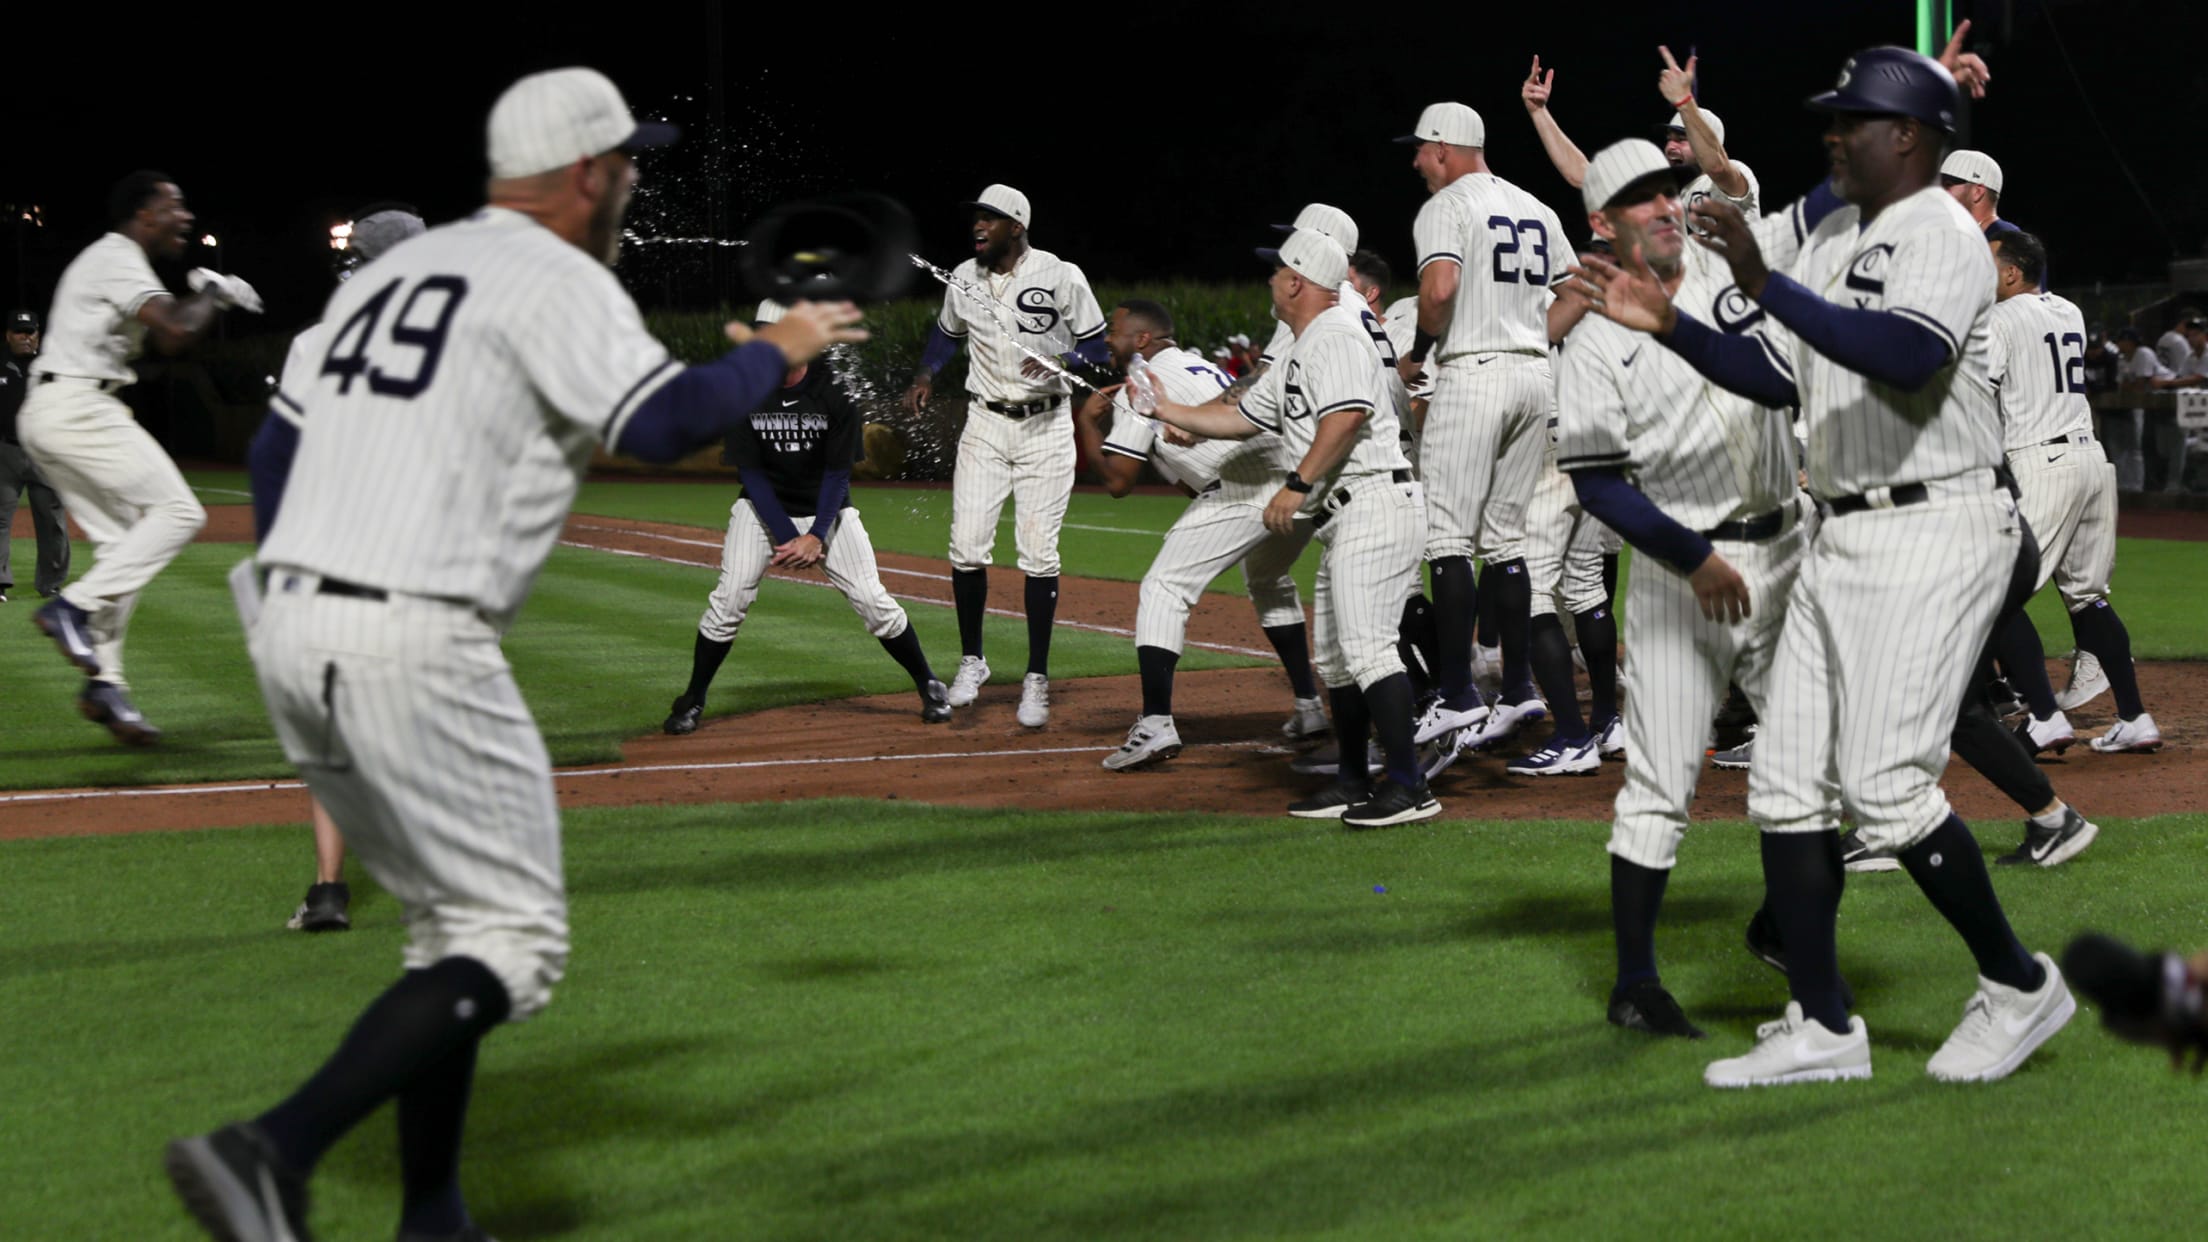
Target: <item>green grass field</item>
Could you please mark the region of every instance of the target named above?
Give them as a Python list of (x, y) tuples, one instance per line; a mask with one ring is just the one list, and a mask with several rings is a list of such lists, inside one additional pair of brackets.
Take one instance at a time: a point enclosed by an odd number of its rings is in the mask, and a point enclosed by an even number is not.
[[(1117, 813), (1053, 815), (845, 801), (576, 811), (566, 818), (575, 951), (561, 995), (540, 1019), (496, 1034), (482, 1059), (465, 1173), (476, 1212), (506, 1242), (528, 1239), (1779, 1237), (2188, 1237), (2197, 1234), (2201, 1088), (2079, 1019), (2009, 1082), (1946, 1088), (1922, 1073), (1973, 984), (1968, 956), (1903, 875), (1852, 876), (1841, 924), (1843, 959), (1874, 1041), (1873, 1081), (1735, 1095), (1701, 1087), (1701, 1064), (1742, 1050), (1785, 993), (1738, 943), (1762, 882), (1746, 824), (1699, 825), (1672, 883), (1659, 945), (1667, 982), (1714, 1037), (1701, 1046), (1651, 1041), (1607, 1028), (1600, 1010), (1612, 969), (1603, 824), (1451, 821), (1362, 835), (1282, 819)], [(398, 965), (398, 910), (356, 872), (356, 932), (312, 939), (279, 930), (308, 877), (305, 833), (297, 826), (0, 843), (0, 1100), (16, 1140), (0, 1145), (0, 1238), (193, 1238), (158, 1171), (161, 1141), (264, 1107), (315, 1067)], [(115, 784), (281, 774), (221, 578), (241, 548), (194, 547), (148, 592), (131, 640), (138, 695), (176, 740), (151, 752), (121, 751), (65, 709), (75, 679), (22, 619), (0, 630), (10, 710), (0, 717), (0, 785)], [(710, 571), (560, 549), (507, 648), (556, 755), (593, 760), (656, 723), (679, 683)], [(2197, 860), (2208, 813), (2103, 823), (2101, 842), (2066, 868), (1994, 876), (2023, 937), (2050, 952), (2085, 926), (2174, 947), (2208, 943)], [(715, 711), (902, 688), (901, 676), (831, 591), (770, 583), (717, 689)], [(2208, 545), (2123, 541), (2117, 591), (2141, 656), (2206, 655), (2189, 600), (2208, 575)], [(388, 1110), (333, 1151), (316, 1182), (319, 1237), (389, 1238), (398, 1207)], [(1138, 578), (1178, 502), (1076, 497), (1067, 563), (1102, 577)], [(880, 547), (939, 556), (949, 492), (878, 488), (861, 496)], [(717, 525), (728, 488), (592, 483), (582, 511)], [(1125, 638), (1061, 632), (1064, 676), (1133, 671)], [(956, 653), (947, 609), (912, 608), (939, 669)], [(1018, 622), (993, 620), (992, 643), (1019, 650)], [(2039, 618), (2052, 651), (2069, 645), (2060, 615)], [(1987, 823), (1983, 839), (2005, 851), (2014, 824)]]
[[(1441, 823), (1367, 835), (1268, 819), (995, 813), (851, 802), (575, 812), (567, 826), (576, 952), (559, 996), (541, 1018), (493, 1036), (480, 1067), (466, 1178), (478, 1214), (500, 1237), (573, 1239), (1791, 1237), (1815, 1220), (1854, 1237), (2182, 1237), (2195, 1235), (2202, 1086), (2079, 1020), (2009, 1082), (1975, 1089), (1934, 1084), (1922, 1070), (1973, 985), (1968, 956), (1902, 875), (1852, 877), (1842, 923), (1843, 956), (1875, 1044), (1873, 1081), (1733, 1094), (1699, 1084), (1704, 1059), (1741, 1050), (1784, 1000), (1780, 982), (1738, 946), (1762, 882), (1747, 827), (1708, 825), (1689, 841), (1660, 936), (1668, 982), (1714, 1034), (1704, 1045), (1650, 1041), (1601, 1022), (1611, 957), (1602, 825)], [(312, 939), (279, 930), (307, 861), (297, 828), (2, 845), (0, 1087), (18, 1139), (0, 1147), (0, 1234), (17, 1238), (192, 1237), (157, 1171), (160, 1142), (268, 1104), (314, 1067), (397, 964), (397, 910), (380, 895), (362, 899), (356, 932)], [(2193, 860), (2208, 816), (2107, 823), (2101, 844), (2064, 870), (1996, 876), (2026, 939), (2053, 947), (2082, 925), (2189, 945), (2208, 938)], [(315, 1184), (323, 1238), (388, 1239), (398, 1208), (388, 1111), (337, 1148)]]

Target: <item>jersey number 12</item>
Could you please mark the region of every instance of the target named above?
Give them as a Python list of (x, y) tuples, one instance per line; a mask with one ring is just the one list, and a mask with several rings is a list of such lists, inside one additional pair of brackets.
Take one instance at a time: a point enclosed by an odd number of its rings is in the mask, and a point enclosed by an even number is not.
[(348, 318), (335, 335), (319, 373), (339, 375), (338, 393), (349, 393), (356, 380), (365, 378), (372, 392), (409, 400), (423, 392), (434, 378), (454, 315), (469, 288), (462, 276), (431, 276), (415, 286), (402, 302), (385, 338), (388, 344), (375, 352), (395, 364), (400, 360), (393, 350), (416, 350), (410, 373), (392, 371), (370, 360), (369, 353), (384, 313), (403, 282), (395, 279), (374, 294)]

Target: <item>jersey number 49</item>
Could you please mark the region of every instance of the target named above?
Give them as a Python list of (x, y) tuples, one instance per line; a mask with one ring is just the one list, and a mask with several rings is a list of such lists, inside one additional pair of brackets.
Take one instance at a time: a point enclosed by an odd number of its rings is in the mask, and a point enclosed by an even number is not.
[[(426, 278), (406, 295), (388, 329), (379, 339), (378, 327), (404, 280), (393, 280), (375, 293), (346, 320), (334, 337), (319, 374), (339, 376), (338, 393), (349, 393), (356, 380), (365, 379), (373, 393), (410, 400), (426, 389), (434, 377), (454, 315), (469, 289), (465, 278), (440, 274)], [(409, 363), (412, 370), (391, 370), (370, 358), (371, 352), (396, 368)]]

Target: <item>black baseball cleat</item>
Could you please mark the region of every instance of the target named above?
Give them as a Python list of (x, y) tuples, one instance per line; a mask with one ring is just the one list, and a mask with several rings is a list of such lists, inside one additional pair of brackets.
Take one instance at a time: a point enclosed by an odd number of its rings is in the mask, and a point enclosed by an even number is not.
[(1390, 779), (1383, 779), (1376, 787), (1370, 800), (1346, 810), (1341, 816), (1344, 826), (1354, 829), (1372, 829), (1425, 819), (1438, 814), (1441, 806), (1433, 797), (1423, 779), (1414, 787), (1406, 787)]
[(33, 613), (32, 619), (37, 628), (54, 641), (66, 658), (89, 676), (98, 676), (99, 666), (90, 635), (88, 613), (57, 595)]
[(1693, 1024), (1667, 990), (1654, 980), (1642, 980), (1613, 991), (1608, 1006), (1607, 1019), (1610, 1024), (1626, 1029), (1657, 1035), (1693, 1039), (1705, 1039), (1705, 1032)]
[(1369, 797), (1369, 788), (1364, 782), (1339, 780), (1310, 796), (1292, 803), (1287, 807), (1289, 815), (1309, 819), (1339, 819), (1350, 807), (1365, 803)]
[(118, 687), (110, 683), (88, 680), (80, 692), (78, 703), (80, 713), (87, 719), (108, 728), (112, 735), (127, 745), (151, 746), (161, 738), (161, 730), (151, 724)]
[(166, 1171), (185, 1207), (213, 1238), (227, 1242), (274, 1242), (279, 1239), (312, 1242), (307, 1224), (308, 1200), (306, 1181), (281, 1165), (265, 1136), (249, 1123), (234, 1123), (203, 1136), (169, 1142), (163, 1159)]
[(1998, 865), (2032, 864), (2043, 867), (2057, 866), (2083, 852), (2098, 835), (2098, 827), (2085, 819), (2075, 808), (2066, 806), (2062, 824), (2053, 829), (2043, 828), (2027, 820), (2025, 838), (2015, 851), (1997, 858)]
[[(1760, 961), (1782, 975), (1787, 974), (1788, 970), (1783, 948), (1777, 930), (1766, 909), (1759, 907), (1746, 929), (1745, 941), (1748, 951)], [(1844, 1003), (1849, 1010), (1854, 1008), (1855, 998), (1852, 988), (1843, 977), (1840, 985)]]
[(1875, 849), (1863, 840), (1859, 830), (1852, 829), (1841, 836), (1840, 840), (1843, 868), (1850, 872), (1873, 872), (1902, 870), (1902, 865), (1898, 858)]
[(686, 693), (677, 698), (671, 706), (669, 715), (663, 723), (663, 732), (672, 735), (687, 735), (696, 731), (701, 720), (703, 703), (702, 699), (694, 699)]
[(944, 723), (951, 719), (952, 709), (948, 699), (948, 689), (944, 683), (931, 679), (920, 692), (922, 704), (921, 719), (927, 723)]
[(312, 884), (303, 901), (286, 925), (288, 929), (317, 932), (349, 930), (349, 887), (342, 882)]

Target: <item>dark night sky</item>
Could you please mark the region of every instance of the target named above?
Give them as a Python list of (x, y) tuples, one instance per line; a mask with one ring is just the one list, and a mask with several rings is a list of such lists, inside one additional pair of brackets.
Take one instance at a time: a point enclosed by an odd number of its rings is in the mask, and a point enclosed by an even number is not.
[[(882, 189), (914, 208), (932, 258), (964, 256), (962, 202), (994, 179), (1025, 189), (1036, 207), (1036, 243), (1081, 262), (1094, 279), (1252, 276), (1247, 249), (1306, 200), (1327, 200), (1352, 212), (1370, 244), (1403, 266), (1422, 189), (1390, 136), (1407, 131), (1424, 102), (1457, 98), (1483, 113), (1494, 170), (1548, 199), (1569, 222), (1585, 214), (1541, 153), (1516, 92), (1532, 54), (1559, 70), (1553, 111), (1584, 150), (1649, 131), (1669, 113), (1655, 93), (1658, 42), (1702, 52), (1702, 101), (1727, 119), (1731, 153), (1754, 166), (1775, 209), (1822, 175), (1818, 119), (1799, 107), (1857, 47), (1914, 38), (1909, 0), (1849, 0), (1820, 8), (1743, 0), (1682, 0), (1609, 18), (1609, 5), (1512, 6), (1509, 22), (1483, 28), (1463, 3), (1411, 8), (1395, 30), (1315, 22), (1279, 5), (1176, 9), (1159, 21), (1085, 15), (1078, 30), (1030, 12), (941, 8), (929, 23), (830, 18), (823, 32), (763, 29), (750, 9), (728, 10), (723, 75), (729, 138), (717, 144), (706, 131), (707, 5), (636, 2), (589, 21), (531, 13), (514, 36), (515, 9), (446, 4), (402, 30), (405, 10), (287, 7), (252, 36), (282, 50), (248, 53), (231, 9), (116, 33), (114, 10), (9, 19), (0, 88), (9, 124), (0, 202), (38, 202), (48, 225), (27, 239), (29, 298), (41, 307), (60, 264), (100, 230), (104, 190), (120, 173), (145, 165), (175, 174), (208, 228), (224, 236), (224, 262), (266, 292), (276, 328), (312, 318), (327, 290), (325, 230), (350, 207), (378, 197), (413, 200), (435, 221), (466, 213), (480, 200), (482, 119), (496, 93), (519, 72), (577, 62), (607, 70), (636, 105), (690, 123), (691, 142), (645, 166), (646, 193), (631, 221), (643, 232), (705, 232), (704, 183), (719, 147), (736, 229), (775, 201), (824, 190)], [(1956, 0), (1994, 71), (1994, 97), (1974, 110), (1972, 142), (2002, 160), (2009, 184), (2002, 213), (2044, 234), (2065, 281), (2155, 279), (2172, 252), (2198, 253), (2208, 233), (2208, 170), (2196, 159), (2198, 119), (2208, 115), (2205, 6), (2160, 0)], [(15, 238), (0, 238), (0, 297), (16, 288)], [(2084, 80), (2084, 95), (2062, 66), (2050, 20)], [(2119, 169), (2128, 160), (2160, 220)], [(648, 306), (666, 285), (632, 280)], [(1546, 33), (1526, 15), (1554, 12)]]

